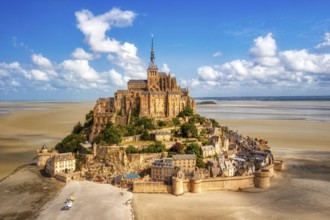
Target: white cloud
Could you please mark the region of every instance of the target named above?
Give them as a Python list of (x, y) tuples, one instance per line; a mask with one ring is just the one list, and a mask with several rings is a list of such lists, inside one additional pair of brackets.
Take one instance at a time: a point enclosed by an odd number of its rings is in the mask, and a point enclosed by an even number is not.
[(325, 32), (324, 41), (325, 42), (320, 43), (315, 46), (316, 49), (322, 49), (328, 47), (330, 47), (330, 32), (326, 33)]
[(67, 74), (63, 76), (68, 80), (71, 81), (75, 81), (79, 79), (82, 79), (88, 81), (98, 81), (99, 79), (98, 73), (91, 67), (90, 66), (88, 61), (86, 60), (66, 60), (61, 63), (61, 66), (66, 73), (67, 71)]
[(272, 57), (276, 55), (276, 51), (277, 47), (276, 43), (272, 36), (272, 33), (268, 33), (265, 37), (260, 36), (254, 40), (255, 46), (250, 49), (250, 53), (252, 56), (259, 57)]
[(114, 70), (113, 69), (109, 71), (106, 74), (109, 78), (112, 83), (116, 86), (121, 87), (125, 86), (128, 80), (128, 78), (123, 77), (123, 76)]
[(213, 59), (214, 58), (222, 56), (224, 54), (220, 51), (218, 51), (212, 54)]
[(40, 70), (34, 69), (29, 72), (29, 77), (27, 78), (36, 80), (41, 81), (49, 81), (49, 79), (48, 75), (44, 72)]
[(203, 67), (199, 67), (197, 71), (199, 78), (204, 81), (214, 80), (218, 80), (216, 79), (222, 74), (211, 67), (209, 66), (201, 66)]
[(224, 63), (220, 65), (208, 66), (202, 66), (197, 69), (198, 79), (189, 80), (189, 84), (204, 89), (211, 89), (219, 86), (232, 88), (244, 86), (262, 87), (269, 89), (269, 86), (290, 86), (301, 87), (308, 86), (322, 82), (324, 84), (325, 82), (330, 83), (330, 54), (317, 54), (309, 53), (308, 50), (290, 50), (277, 52), (277, 47), (276, 42), (273, 38), (271, 32), (264, 37), (262, 35), (254, 40), (254, 45), (250, 50), (252, 60), (235, 60)]
[(137, 49), (134, 44), (128, 43), (127, 42), (122, 45), (121, 46), (119, 51), (115, 54), (109, 54), (107, 59), (113, 62), (124, 70), (124, 71), (129, 77), (136, 78), (144, 78), (146, 77), (146, 73), (144, 68), (140, 59), (137, 55)]
[(162, 66), (161, 71), (167, 73), (171, 72), (170, 71), (170, 69), (168, 65), (168, 64), (164, 63)]
[(85, 42), (89, 45), (91, 50), (96, 53), (107, 53), (108, 60), (112, 62), (116, 65), (122, 68), (127, 76), (137, 78), (144, 78), (146, 74), (144, 68), (143, 64), (141, 60), (137, 54), (138, 48), (133, 44), (127, 42), (123, 43), (113, 38), (106, 36), (106, 33), (111, 30), (112, 27), (123, 27), (131, 25), (136, 16), (135, 12), (129, 11), (124, 11), (117, 8), (113, 8), (113, 9), (104, 14), (94, 16), (90, 11), (86, 10), (79, 11), (75, 13), (78, 22), (77, 27), (82, 31), (85, 36)]
[(75, 14), (78, 22), (77, 27), (84, 33), (86, 42), (90, 45), (92, 50), (96, 52), (117, 52), (120, 47), (120, 43), (116, 40), (110, 38), (106, 36), (106, 32), (110, 30), (113, 27), (123, 27), (131, 25), (135, 17), (135, 13), (131, 11), (123, 11), (114, 7), (113, 9), (104, 14), (98, 16), (94, 16), (89, 10), (84, 10), (76, 12)]
[(34, 64), (35, 64), (41, 67), (42, 68), (53, 68), (53, 66), (51, 62), (48, 58), (45, 57), (40, 54), (33, 54), (31, 58)]
[(74, 52), (70, 55), (75, 59), (84, 60), (93, 60), (94, 56), (93, 58), (93, 54), (87, 52), (82, 48), (76, 48)]

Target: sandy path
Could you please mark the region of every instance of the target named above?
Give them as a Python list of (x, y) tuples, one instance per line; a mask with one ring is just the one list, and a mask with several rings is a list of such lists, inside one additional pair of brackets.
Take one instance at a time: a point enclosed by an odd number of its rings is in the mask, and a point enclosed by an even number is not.
[[(47, 220), (78, 219), (82, 220), (99, 219), (127, 220), (132, 218), (131, 213), (131, 209), (129, 201), (132, 199), (132, 193), (126, 191), (107, 184), (101, 184), (85, 181), (79, 182), (73, 181), (66, 185), (66, 186), (56, 198), (47, 204), (36, 219), (39, 220)], [(74, 204), (70, 210), (62, 210), (64, 203), (69, 196), (70, 195), (75, 197)]]

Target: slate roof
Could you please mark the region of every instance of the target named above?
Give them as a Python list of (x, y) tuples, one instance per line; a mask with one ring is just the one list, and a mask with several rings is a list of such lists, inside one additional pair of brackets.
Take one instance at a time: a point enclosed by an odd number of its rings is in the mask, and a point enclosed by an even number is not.
[(136, 79), (132, 79), (128, 81), (128, 84), (147, 84), (148, 80), (142, 80)]
[(194, 154), (175, 154), (177, 155), (173, 155), (173, 159), (175, 160), (190, 159), (196, 159), (196, 155)]

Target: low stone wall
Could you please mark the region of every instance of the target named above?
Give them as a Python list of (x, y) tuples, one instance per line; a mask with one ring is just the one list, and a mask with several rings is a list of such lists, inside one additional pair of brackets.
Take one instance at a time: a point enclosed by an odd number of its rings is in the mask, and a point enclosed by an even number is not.
[[(144, 153), (140, 154), (128, 154), (127, 157), (128, 155), (128, 160), (132, 163), (137, 163), (139, 164), (146, 160), (159, 159), (160, 159), (163, 153)], [(164, 152), (165, 157), (167, 157), (167, 152)]]
[(140, 141), (141, 135), (133, 135), (135, 136), (130, 136), (124, 137), (122, 138), (122, 142), (120, 143), (124, 143), (133, 142)]
[(133, 183), (133, 193), (170, 193), (171, 195), (172, 191), (172, 185), (165, 185), (164, 183), (160, 182), (143, 182), (137, 181)]
[(58, 173), (55, 175), (55, 179), (62, 182), (67, 183), (71, 181), (72, 180), (79, 180), (80, 178), (80, 172), (74, 172), (72, 173)]

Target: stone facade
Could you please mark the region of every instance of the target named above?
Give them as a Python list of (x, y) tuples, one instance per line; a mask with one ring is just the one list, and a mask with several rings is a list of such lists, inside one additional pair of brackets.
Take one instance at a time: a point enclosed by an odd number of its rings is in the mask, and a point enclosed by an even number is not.
[(178, 155), (173, 155), (173, 159), (174, 165), (175, 167), (179, 167), (184, 173), (190, 173), (194, 172), (196, 165), (196, 158), (195, 154), (176, 154)]
[(61, 173), (72, 173), (75, 171), (76, 165), (76, 161), (74, 156), (73, 153), (59, 153), (61, 154), (56, 154), (47, 160), (46, 166), (45, 170), (50, 176), (55, 177), (56, 174)]
[(173, 159), (169, 158), (165, 158), (167, 159), (158, 159), (153, 161), (151, 168), (151, 179), (156, 182), (170, 182), (171, 179), (173, 174), (174, 174), (174, 168)]
[(128, 81), (128, 90), (117, 90), (114, 95), (114, 97), (106, 98), (99, 98), (94, 108), (93, 123), (92, 133), (90, 135), (90, 139), (92, 139), (104, 128), (107, 123), (111, 122), (119, 124), (128, 124), (132, 112), (138, 113), (139, 117), (147, 116), (152, 118), (169, 119), (178, 115), (186, 106), (190, 106), (193, 109), (194, 113), (196, 109), (195, 102), (192, 97), (190, 97), (188, 88), (182, 88), (178, 85), (175, 77), (172, 77), (170, 73), (159, 72), (155, 60), (154, 51), (152, 46), (149, 68), (147, 70), (147, 79), (143, 80), (132, 79)]

